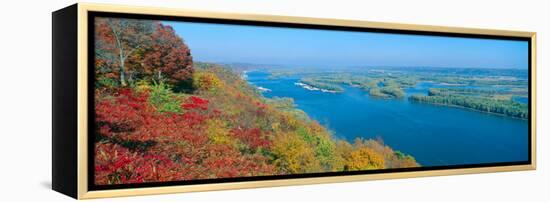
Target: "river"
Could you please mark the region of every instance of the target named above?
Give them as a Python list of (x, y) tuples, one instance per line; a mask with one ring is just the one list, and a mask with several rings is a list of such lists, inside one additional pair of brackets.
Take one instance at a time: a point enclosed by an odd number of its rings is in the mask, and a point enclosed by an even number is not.
[[(382, 99), (370, 97), (367, 92), (346, 85), (344, 93), (330, 93), (307, 90), (294, 84), (299, 80), (299, 76), (286, 77), (269, 80), (269, 73), (258, 71), (247, 72), (246, 79), (252, 84), (269, 90), (262, 92), (265, 97), (288, 97), (293, 98), (298, 108), (304, 111), (312, 118), (316, 120), (333, 132), (336, 137), (352, 141), (357, 137), (370, 138), (382, 138), (384, 143), (396, 150), (412, 155), (423, 166), (461, 165), (468, 164), (491, 163), (526, 161), (528, 157), (528, 125), (527, 121), (458, 108), (410, 102), (406, 99)], [(422, 83), (413, 88), (406, 90), (407, 95), (414, 93), (426, 93), (430, 85)]]

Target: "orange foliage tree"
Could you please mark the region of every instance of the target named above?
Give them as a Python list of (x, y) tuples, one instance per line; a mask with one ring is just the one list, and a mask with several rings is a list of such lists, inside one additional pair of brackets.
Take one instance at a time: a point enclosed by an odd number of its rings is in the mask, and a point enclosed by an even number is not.
[(148, 76), (158, 81), (165, 81), (171, 85), (181, 88), (191, 87), (193, 74), (193, 62), (190, 50), (181, 37), (179, 37), (171, 26), (166, 26), (160, 23), (156, 23), (155, 31), (151, 36), (152, 40), (152, 44), (144, 50), (142, 63), (144, 72)]
[[(124, 19), (120, 18), (95, 18), (95, 48), (96, 62), (104, 61), (109, 68), (101, 70), (100, 73), (107, 71), (111, 72), (115, 72), (114, 69), (118, 68), (119, 81), (121, 86), (127, 86), (127, 74), (134, 71), (127, 69), (128, 58), (140, 50), (150, 45), (152, 41), (151, 37), (154, 30), (154, 25), (153, 21), (149, 20)], [(107, 66), (99, 66), (104, 68)]]
[(128, 82), (132, 83), (138, 79), (155, 79), (157, 82), (164, 81), (180, 90), (186, 90), (192, 88), (193, 66), (193, 62), (190, 50), (181, 37), (176, 34), (172, 27), (164, 25), (158, 21), (115, 18), (96, 18), (95, 25), (95, 40), (96, 72), (101, 80), (102, 76), (112, 76), (117, 74), (120, 86), (127, 86)]

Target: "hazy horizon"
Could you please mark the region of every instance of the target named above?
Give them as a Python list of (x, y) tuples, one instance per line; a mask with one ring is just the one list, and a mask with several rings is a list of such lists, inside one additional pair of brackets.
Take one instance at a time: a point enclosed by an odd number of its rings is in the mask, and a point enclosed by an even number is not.
[(521, 41), (452, 37), (397, 34), (324, 30), (292, 28), (215, 24), (172, 21), (162, 21), (163, 24), (172, 26), (176, 32), (189, 46), (194, 59), (202, 62), (265, 64), (285, 66), (336, 67), (422, 67), (445, 68), (477, 68), (500, 69), (528, 69), (528, 41)]
[(412, 66), (408, 65), (396, 66), (372, 65), (322, 65), (294, 64), (260, 63), (254, 63), (243, 61), (232, 61), (228, 62), (224, 61), (205, 61), (195, 60), (195, 62), (206, 63), (220, 64), (229, 65), (247, 65), (264, 66), (276, 68), (320, 68), (318, 69), (327, 68), (386, 68), (429, 68), (440, 69), (438, 68), (445, 69), (485, 69), (508, 70), (523, 70), (527, 71), (527, 68), (519, 68), (509, 67), (511, 68), (504, 67), (500, 68), (484, 67), (470, 67), (448, 66)]

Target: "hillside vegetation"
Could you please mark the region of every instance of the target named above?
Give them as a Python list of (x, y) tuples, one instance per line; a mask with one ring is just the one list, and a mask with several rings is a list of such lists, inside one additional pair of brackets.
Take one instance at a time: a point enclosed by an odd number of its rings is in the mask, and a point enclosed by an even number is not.
[(172, 28), (155, 21), (100, 18), (96, 20), (96, 64), (95, 68), (96, 82), (94, 99), (96, 140), (94, 165), (95, 184), (99, 185), (188, 180), (288, 174), (412, 167), (419, 166), (413, 157), (391, 149), (380, 141), (357, 139), (352, 143), (336, 139), (327, 129), (295, 107), (291, 98), (266, 99), (233, 71), (215, 64), (193, 62), (190, 49)]

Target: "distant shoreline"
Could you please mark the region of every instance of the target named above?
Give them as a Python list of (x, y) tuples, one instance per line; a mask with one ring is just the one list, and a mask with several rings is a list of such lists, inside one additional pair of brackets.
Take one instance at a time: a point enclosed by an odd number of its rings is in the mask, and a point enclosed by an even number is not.
[(515, 119), (523, 120), (527, 121), (528, 119), (521, 118), (510, 116), (508, 116), (504, 114), (497, 113), (484, 111), (466, 107), (458, 105), (446, 104), (437, 103), (420, 101), (416, 100), (410, 100), (411, 102), (416, 103), (422, 103), (434, 105), (448, 107), (456, 108), (465, 109), (472, 111), (474, 111), (487, 114), (495, 115), (499, 116), (504, 117)]
[(300, 82), (295, 82), (294, 84), (303, 88), (310, 91), (320, 91), (326, 93), (338, 93), (337, 91), (324, 89), (320, 88), (310, 85)]

